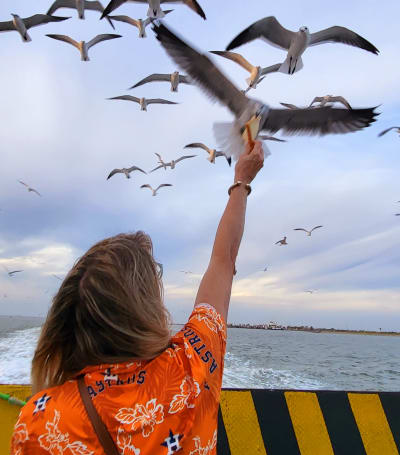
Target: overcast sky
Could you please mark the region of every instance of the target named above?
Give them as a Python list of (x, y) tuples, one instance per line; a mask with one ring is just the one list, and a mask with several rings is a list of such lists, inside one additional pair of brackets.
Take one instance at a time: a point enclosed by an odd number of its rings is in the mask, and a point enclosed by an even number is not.
[[(136, 165), (150, 171), (156, 164), (155, 151), (168, 160), (184, 154), (184, 144), (200, 141), (214, 147), (213, 122), (231, 120), (229, 111), (213, 103), (195, 86), (179, 86), (179, 93), (171, 93), (168, 83), (153, 83), (128, 91), (129, 87), (150, 73), (168, 73), (177, 69), (155, 39), (149, 26), (147, 39), (139, 39), (137, 28), (115, 22), (116, 32), (94, 12), (86, 12), (86, 20), (79, 20), (74, 10), (61, 9), (55, 14), (72, 17), (67, 21), (30, 29), (31, 43), (23, 43), (17, 32), (0, 34), (0, 70), (0, 314), (44, 316), (60, 283), (53, 275), (64, 276), (77, 258), (99, 239), (122, 232), (144, 230), (152, 236), (156, 259), (164, 264), (165, 299), (175, 322), (184, 322), (190, 312), (201, 276), (207, 265), (218, 222), (227, 200), (227, 191), (234, 173), (223, 158), (210, 165), (203, 150), (196, 150), (198, 157), (179, 163), (174, 171), (159, 170), (147, 176), (135, 172), (129, 181), (122, 175), (105, 180), (112, 168)], [(241, 30), (262, 17), (275, 15), (284, 27), (294, 30), (306, 24), (312, 32), (334, 25), (349, 27), (370, 41), (381, 51), (379, 56), (342, 44), (327, 44), (310, 48), (303, 55), (304, 69), (292, 76), (279, 73), (269, 75), (250, 95), (277, 107), (281, 101), (307, 106), (315, 96), (331, 94), (344, 96), (355, 107), (379, 106), (379, 120), (368, 129), (352, 134), (323, 137), (289, 137), (287, 143), (267, 143), (272, 153), (256, 180), (248, 204), (246, 228), (237, 263), (229, 321), (257, 323), (273, 320), (285, 324), (304, 324), (325, 327), (400, 330), (400, 217), (393, 216), (400, 211), (400, 140), (394, 131), (379, 139), (376, 135), (386, 127), (400, 124), (398, 83), (400, 76), (398, 22), (400, 3), (390, 0), (379, 6), (375, 0), (322, 2), (317, 0), (270, 2), (258, 0), (199, 0), (208, 18), (205, 22), (184, 5), (172, 5), (174, 12), (167, 16), (166, 23), (203, 51), (222, 50)], [(251, 62), (265, 67), (283, 61), (286, 53), (258, 40), (237, 49)], [(99, 33), (119, 33), (124, 37), (98, 44), (89, 51), (91, 62), (81, 62), (78, 51), (68, 44), (45, 37), (49, 33), (67, 34), (78, 41), (89, 40)], [(12, 12), (24, 17), (48, 11), (50, 0), (0, 0), (0, 21), (10, 20)], [(145, 113), (135, 103), (105, 100), (123, 94), (176, 100), (180, 105), (151, 105)], [(248, 74), (234, 63), (213, 55), (212, 59), (243, 89)], [(116, 13), (145, 18), (147, 6), (126, 3)], [(173, 183), (173, 188), (163, 188), (155, 198), (140, 184)], [(293, 228), (310, 228), (319, 224), (324, 226), (309, 237)], [(29, 193), (17, 180), (23, 180), (43, 194)], [(10, 279), (4, 268), (25, 270)], [(289, 238), (287, 247), (274, 244), (285, 235)]]

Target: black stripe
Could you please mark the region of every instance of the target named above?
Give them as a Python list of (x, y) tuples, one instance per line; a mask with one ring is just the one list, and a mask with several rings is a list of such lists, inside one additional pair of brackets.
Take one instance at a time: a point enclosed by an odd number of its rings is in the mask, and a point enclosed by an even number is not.
[(316, 393), (325, 421), (333, 449), (335, 454), (346, 455), (366, 455), (362, 440), (349, 402), (348, 397), (346, 392), (335, 392), (317, 391)]
[(298, 444), (293, 428), (284, 394), (284, 391), (273, 391), (258, 389), (253, 389), (251, 391), (266, 451), (268, 455), (280, 455), (285, 454), (296, 455), (300, 455)]
[(387, 392), (385, 393), (378, 393), (385, 413), (395, 442), (397, 446), (398, 451), (400, 452), (400, 393), (393, 393)]
[(220, 455), (231, 455), (229, 444), (224, 424), (222, 416), (221, 410), (219, 407), (218, 414), (218, 427), (217, 448), (217, 454)]

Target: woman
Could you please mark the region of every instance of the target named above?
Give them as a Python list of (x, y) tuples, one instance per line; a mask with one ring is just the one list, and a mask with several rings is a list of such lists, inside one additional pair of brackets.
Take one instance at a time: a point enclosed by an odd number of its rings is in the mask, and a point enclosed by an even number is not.
[(22, 410), (14, 430), (11, 451), (13, 455), (41, 454), (95, 455), (100, 454), (147, 455), (180, 453), (195, 455), (216, 453), (217, 420), (226, 338), (226, 322), (236, 258), (243, 233), (247, 198), (251, 190), (249, 185), (263, 165), (263, 150), (257, 141), (253, 149), (248, 146), (235, 166), (235, 182), (229, 189), (230, 197), (218, 228), (209, 265), (199, 287), (193, 312), (184, 328), (171, 339), (169, 314), (163, 304), (163, 291), (160, 266), (153, 259), (151, 239), (143, 233), (123, 234), (98, 242), (76, 263), (62, 284), (54, 299), (41, 333), (32, 363), (32, 385), (34, 394)]

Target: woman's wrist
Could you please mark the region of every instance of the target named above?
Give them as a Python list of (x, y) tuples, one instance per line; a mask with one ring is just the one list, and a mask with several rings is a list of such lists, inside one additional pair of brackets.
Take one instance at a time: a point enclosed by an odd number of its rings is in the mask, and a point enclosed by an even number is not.
[(252, 190), (250, 184), (248, 184), (242, 181), (238, 180), (237, 179), (228, 189), (228, 195), (230, 196), (232, 191), (234, 190), (240, 192), (238, 191), (243, 191), (243, 195), (244, 193), (247, 197), (251, 192)]

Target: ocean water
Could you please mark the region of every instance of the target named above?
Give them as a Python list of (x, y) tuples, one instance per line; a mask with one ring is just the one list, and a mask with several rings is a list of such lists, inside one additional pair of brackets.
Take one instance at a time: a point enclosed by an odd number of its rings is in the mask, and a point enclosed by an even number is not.
[[(400, 391), (400, 337), (331, 334), (316, 334), (305, 332), (275, 331), (236, 329), (228, 329), (228, 339), (223, 382), (223, 386), (229, 388), (268, 388), (349, 390)], [(30, 382), (29, 376), (30, 364), (40, 329), (38, 320), (25, 320), (23, 324), (15, 324), (8, 328), (4, 325), (0, 329), (0, 383), (26, 384)]]

